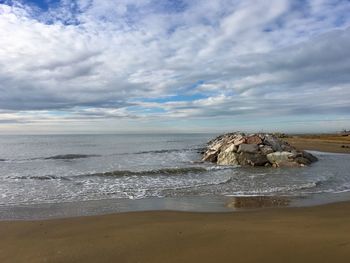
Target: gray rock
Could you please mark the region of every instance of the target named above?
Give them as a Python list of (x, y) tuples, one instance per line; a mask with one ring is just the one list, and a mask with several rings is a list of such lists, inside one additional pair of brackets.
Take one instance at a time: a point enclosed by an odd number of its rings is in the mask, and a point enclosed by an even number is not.
[(240, 153), (242, 152), (249, 153), (258, 153), (259, 151), (259, 146), (255, 144), (241, 144), (240, 146), (239, 144), (238, 151), (236, 152)]
[(246, 142), (246, 139), (242, 136), (241, 135), (237, 136), (234, 140), (234, 144), (237, 146), (238, 146)]
[(283, 144), (282, 146), (281, 144), (282, 151), (286, 151), (290, 152), (293, 151), (294, 148), (288, 144)]
[(282, 151), (282, 149), (280, 141), (278, 138), (268, 134), (269, 135), (265, 135), (264, 144), (271, 146), (274, 151)]
[(268, 163), (268, 160), (265, 155), (264, 155), (260, 153), (255, 153), (241, 152), (239, 155), (238, 159), (240, 164), (242, 165), (259, 166), (265, 166), (266, 163)]
[(238, 148), (238, 147), (233, 144), (229, 144), (222, 146), (221, 150), (220, 148), (221, 152), (226, 151), (233, 152), (237, 152)]
[(282, 161), (284, 162), (277, 163), (277, 167), (284, 168), (290, 168), (301, 167), (301, 164), (298, 163), (293, 161)]
[(266, 155), (266, 156), (269, 162), (273, 164), (274, 163), (278, 164), (282, 162), (286, 162), (290, 161), (294, 154), (290, 152), (275, 152), (271, 153)]
[(246, 140), (246, 143), (249, 144), (260, 144), (262, 143), (262, 139), (260, 137), (256, 135), (251, 135), (253, 136), (249, 136)]
[(225, 152), (221, 152), (218, 156), (217, 164), (222, 165), (239, 165), (238, 154), (232, 151), (223, 151)]
[(263, 153), (265, 155), (269, 154), (273, 152), (274, 152), (271, 146), (262, 145), (260, 148), (261, 153)]
[(202, 161), (215, 162), (217, 162), (217, 159), (218, 155), (217, 151), (207, 151), (204, 155), (202, 159)]
[(303, 157), (311, 161), (312, 162), (316, 162), (318, 160), (317, 157), (316, 157), (313, 155), (305, 151), (303, 151), (302, 154)]
[(238, 132), (219, 136), (208, 143), (206, 149), (203, 154), (203, 161), (208, 161), (224, 165), (247, 165), (256, 166), (289, 167), (298, 167), (308, 165), (318, 159), (311, 154), (300, 150), (298, 150), (273, 134), (265, 134), (261, 133), (257, 134), (248, 135)]
[(224, 144), (224, 143), (223, 139), (222, 141), (217, 142), (210, 147), (210, 150), (214, 151), (218, 151)]
[(300, 164), (306, 165), (310, 165), (311, 163), (312, 162), (308, 159), (303, 157), (297, 157), (295, 158), (295, 162), (296, 162)]

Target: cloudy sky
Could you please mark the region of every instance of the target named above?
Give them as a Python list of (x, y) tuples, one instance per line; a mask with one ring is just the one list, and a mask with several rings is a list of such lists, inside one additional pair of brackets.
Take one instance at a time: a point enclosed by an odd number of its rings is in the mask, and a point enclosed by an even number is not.
[(38, 0), (8, 1), (0, 0), (0, 133), (159, 132), (218, 132), (232, 130), (261, 131), (319, 132), (332, 131), (350, 127), (350, 1), (346, 0), (209, 0)]

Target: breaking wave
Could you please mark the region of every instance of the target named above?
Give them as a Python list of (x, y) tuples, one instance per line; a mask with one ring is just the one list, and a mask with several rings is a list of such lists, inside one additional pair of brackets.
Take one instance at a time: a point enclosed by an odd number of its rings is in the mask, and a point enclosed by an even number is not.
[(76, 175), (66, 176), (46, 175), (30, 176), (32, 175), (24, 176), (14, 176), (6, 177), (9, 179), (20, 179), (43, 180), (74, 180), (74, 178), (95, 177), (116, 177), (139, 176), (160, 176), (169, 175), (167, 176), (175, 175), (198, 174), (214, 171), (231, 169), (235, 167), (216, 166), (204, 167), (195, 166), (190, 167), (178, 167), (168, 168), (149, 170), (138, 171), (124, 170), (118, 170), (107, 172), (91, 173)]
[(39, 175), (37, 176), (25, 176), (9, 177), (7, 178), (14, 179), (20, 179), (24, 180), (28, 179), (33, 180), (68, 180), (68, 181), (72, 180), (68, 177), (63, 176), (45, 175)]
[(209, 171), (205, 168), (201, 167), (184, 167), (180, 168), (169, 168), (150, 170), (140, 171), (118, 170), (110, 172), (97, 173), (82, 175), (80, 176), (109, 176), (113, 177), (132, 176), (142, 176), (163, 175), (179, 175), (191, 173), (203, 173)]
[(181, 149), (169, 149), (159, 150), (143, 151), (137, 152), (131, 154), (148, 154), (152, 153), (157, 154), (165, 153), (169, 153), (184, 152), (197, 151), (199, 152), (203, 150), (203, 148), (185, 148)]
[(176, 149), (158, 150), (144, 151), (128, 153), (116, 153), (103, 155), (99, 154), (63, 154), (55, 155), (47, 157), (23, 158), (25, 159), (1, 159), (0, 157), (0, 162), (28, 162), (38, 160), (67, 160), (82, 159), (94, 157), (110, 156), (131, 155), (153, 154), (179, 153), (182, 152), (195, 152), (195, 151), (199, 153), (204, 149), (202, 148), (183, 148), (181, 149)]
[(298, 185), (292, 185), (286, 186), (274, 187), (262, 190), (258, 190), (244, 191), (238, 192), (231, 194), (226, 194), (226, 196), (258, 196), (263, 195), (284, 194), (295, 194), (295, 191), (306, 190), (312, 189), (318, 187), (324, 181), (319, 181), (315, 182), (310, 182)]
[(64, 160), (79, 159), (93, 157), (98, 157), (101, 155), (94, 155), (78, 154), (65, 154), (63, 155), (57, 155), (44, 158), (46, 160)]

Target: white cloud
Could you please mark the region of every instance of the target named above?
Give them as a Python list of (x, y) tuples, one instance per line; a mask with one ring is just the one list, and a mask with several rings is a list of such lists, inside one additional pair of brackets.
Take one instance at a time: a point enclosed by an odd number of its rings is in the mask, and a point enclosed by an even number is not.
[[(159, 118), (166, 120), (174, 118), (208, 118), (224, 116), (258, 118), (262, 116), (294, 116), (327, 112), (343, 116), (349, 110), (350, 100), (349, 88), (350, 52), (350, 19), (347, 15), (350, 10), (349, 1), (329, 1), (313, 0), (306, 3), (283, 0), (269, 1), (231, 1), (227, 0), (209, 1), (165, 1), (160, 3), (152, 0), (93, 1), (81, 0), (72, 5), (72, 1), (62, 1), (61, 5), (44, 11), (22, 4), (0, 6), (0, 109), (12, 111), (6, 114), (0, 112), (0, 119), (4, 122), (35, 122), (39, 119), (73, 121), (79, 118), (87, 119), (133, 119), (137, 118), (150, 121)], [(169, 100), (150, 102), (144, 102), (148, 99), (165, 97)], [(64, 115), (52, 115), (49, 111), (62, 111)], [(25, 112), (36, 112), (29, 118), (23, 117)]]

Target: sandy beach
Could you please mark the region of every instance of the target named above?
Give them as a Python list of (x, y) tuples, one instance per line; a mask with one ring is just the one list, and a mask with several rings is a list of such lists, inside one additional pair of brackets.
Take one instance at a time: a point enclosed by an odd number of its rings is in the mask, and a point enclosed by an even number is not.
[(301, 135), (293, 136), (284, 139), (292, 145), (302, 150), (310, 150), (327, 152), (340, 153), (350, 153), (350, 136), (343, 136), (335, 134), (326, 134), (324, 135)]
[[(350, 202), (339, 203), (319, 206), (298, 208), (284, 207), (260, 209), (250, 209), (241, 212), (225, 213), (196, 213), (159, 211), (151, 212), (135, 212), (96, 216), (34, 221), (0, 221), (0, 262), (36, 262), (192, 262), (348, 262), (350, 257)], [(349, 138), (338, 137), (337, 141), (329, 138), (309, 138), (301, 136), (287, 139), (292, 144), (302, 149), (338, 152), (345, 152), (349, 149), (340, 146), (349, 142)]]
[(350, 202), (322, 206), (307, 208), (280, 208), (234, 213), (192, 213), (170, 212), (151, 212), (129, 213), (90, 217), (42, 221), (32, 221), (0, 222), (0, 262), (134, 262), (296, 262), (348, 262), (350, 255)]

